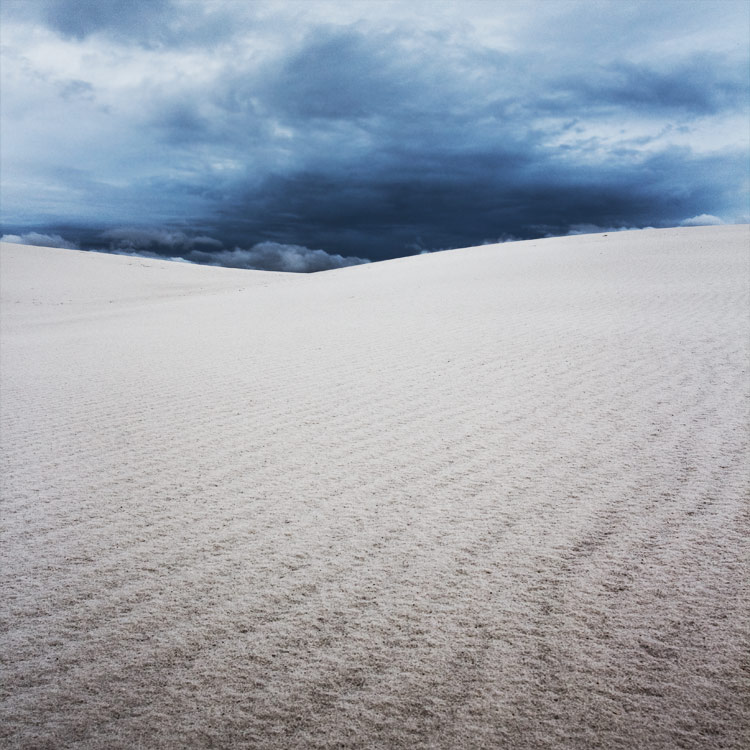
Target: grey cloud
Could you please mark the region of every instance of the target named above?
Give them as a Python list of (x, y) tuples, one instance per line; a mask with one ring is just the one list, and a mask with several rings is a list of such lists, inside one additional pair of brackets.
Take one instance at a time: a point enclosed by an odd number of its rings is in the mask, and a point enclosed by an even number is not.
[(152, 229), (133, 227), (122, 227), (106, 231), (101, 234), (102, 239), (109, 240), (111, 249), (137, 251), (162, 251), (162, 254), (169, 252), (177, 254), (198, 250), (220, 250), (224, 247), (219, 240), (202, 235), (190, 236), (180, 231), (172, 231), (161, 229)]
[(184, 257), (194, 262), (238, 268), (301, 273), (309, 273), (329, 270), (371, 262), (367, 259), (352, 256), (344, 257), (338, 254), (330, 254), (320, 249), (310, 249), (304, 246), (283, 244), (271, 242), (259, 243), (248, 249), (237, 248), (216, 252), (192, 251)]
[(690, 54), (668, 67), (665, 63), (649, 64), (621, 61), (594, 69), (573, 79), (567, 78), (560, 82), (561, 89), (569, 93), (570, 98), (562, 98), (557, 105), (572, 109), (580, 104), (585, 110), (605, 106), (649, 116), (659, 115), (668, 109), (701, 115), (744, 106), (750, 93), (750, 81), (736, 62), (727, 55)]
[(47, 247), (73, 249), (79, 249), (79, 244), (66, 240), (58, 234), (51, 235), (34, 232), (19, 234), (5, 234), (0, 237), (0, 241), (14, 244), (18, 244)]
[[(288, 145), (301, 160), (245, 187), (241, 180), (229, 188), (218, 231), (225, 231), (239, 241), (242, 225), (280, 243), (310, 243), (347, 254), (362, 249), (373, 258), (387, 257), (417, 248), (420, 235), (432, 248), (473, 244), (494, 235), (530, 236), (540, 224), (565, 234), (575, 224), (635, 226), (678, 221), (689, 212), (712, 210), (736, 188), (741, 194), (742, 172), (736, 165), (719, 177), (704, 167), (711, 162), (731, 164), (726, 155), (699, 157), (687, 150), (654, 149), (646, 156), (641, 148), (679, 128), (662, 120), (653, 136), (623, 142), (623, 148), (609, 149), (610, 159), (593, 163), (586, 153), (600, 142), (558, 148), (546, 142), (576, 119), (604, 107), (627, 114), (652, 102), (655, 114), (671, 107), (714, 111), (723, 103), (735, 107), (743, 78), (726, 63), (687, 55), (673, 72), (623, 63), (582, 77), (559, 96), (555, 123), (534, 126), (539, 117), (547, 116), (546, 81), (535, 83), (524, 77), (521, 64), (498, 54), (477, 55), (472, 76), (460, 88), (455, 80), (455, 54), (440, 56), (440, 38), (422, 34), (406, 55), (404, 37), (394, 32), (366, 37), (360, 29), (323, 29), (311, 33), (255, 91), (266, 110), (279, 116), (292, 132)], [(680, 84), (681, 76), (702, 71), (698, 81)]]
[(285, 59), (277, 70), (270, 69), (266, 74), (272, 77), (263, 91), (264, 97), (273, 107), (296, 117), (341, 119), (354, 120), (388, 111), (392, 107), (412, 107), (411, 97), (415, 92), (396, 55), (398, 38), (394, 35), (376, 34), (366, 35), (351, 29), (324, 29), (317, 29), (309, 35), (304, 44)]
[(510, 242), (515, 242), (524, 239), (518, 236), (509, 233), (503, 233), (497, 237), (491, 238), (485, 238), (481, 243), (482, 245), (493, 244), (502, 244)]
[[(246, 269), (308, 273), (333, 269), (370, 262), (364, 258), (332, 254), (320, 249), (312, 249), (300, 245), (271, 242), (260, 242), (247, 249), (239, 247), (227, 249), (220, 240), (204, 235), (191, 236), (179, 231), (129, 227), (110, 230), (101, 235), (102, 239), (109, 240), (109, 252), (136, 254), (145, 256), (187, 260), (195, 263)], [(99, 247), (94, 239), (90, 247)]]
[(65, 38), (82, 41), (96, 33), (116, 41), (148, 48), (160, 47), (187, 48), (220, 43), (232, 37), (238, 29), (237, 16), (247, 21), (254, 18), (256, 11), (255, 4), (195, 2), (188, 0), (87, 0), (4, 0), (2, 9), (5, 16), (12, 19), (44, 25)]
[(610, 227), (600, 226), (593, 224), (576, 224), (570, 226), (566, 235), (577, 235), (588, 234), (607, 233), (625, 231), (630, 231), (638, 229), (652, 228), (650, 227), (634, 227), (624, 226)]
[[(493, 163), (493, 154), (460, 154), (446, 160), (445, 174), (427, 168), (396, 172), (387, 164), (372, 163), (367, 174), (353, 178), (346, 166), (270, 180), (245, 195), (221, 222), (221, 229), (236, 243), (245, 233), (261, 230), (269, 239), (284, 243), (310, 244), (343, 254), (363, 254), (376, 260), (429, 249), (478, 245), (487, 239), (507, 235), (522, 238), (567, 234), (575, 225), (590, 224), (603, 227), (665, 226), (679, 223), (686, 216), (712, 212), (733, 199), (741, 203), (744, 166), (730, 154), (698, 156), (685, 149), (674, 149), (643, 158), (605, 165), (558, 165), (555, 151), (538, 148), (533, 159), (503, 160), (497, 170), (486, 166)], [(242, 220), (235, 223), (232, 214), (242, 215)], [(255, 212), (263, 220), (250, 221)]]
[(73, 99), (78, 98), (90, 100), (94, 98), (94, 87), (88, 82), (76, 79), (72, 79), (64, 82), (60, 84), (60, 95), (65, 99)]
[(168, 12), (172, 4), (169, 0), (128, 0), (124, 3), (120, 0), (46, 0), (42, 5), (43, 19), (53, 28), (64, 35), (82, 39), (93, 33), (106, 30), (118, 34), (130, 36), (141, 34), (155, 26), (156, 22)]
[(724, 223), (722, 219), (716, 216), (708, 214), (700, 214), (683, 220), (680, 224), (687, 227), (694, 226), (701, 226), (720, 225)]

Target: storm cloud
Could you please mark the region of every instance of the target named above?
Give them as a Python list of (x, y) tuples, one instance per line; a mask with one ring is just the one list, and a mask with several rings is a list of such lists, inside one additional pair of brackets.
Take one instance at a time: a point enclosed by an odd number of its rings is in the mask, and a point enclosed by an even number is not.
[(41, 234), (37, 232), (30, 232), (19, 235), (15, 234), (5, 234), (0, 237), (0, 242), (4, 242), (34, 246), (71, 249), (80, 249), (77, 244), (69, 241), (58, 235)]
[(231, 263), (285, 263), (309, 270), (442, 248), (466, 246), (508, 236), (523, 238), (572, 233), (582, 226), (617, 228), (680, 225), (705, 215), (730, 224), (748, 215), (748, 30), (750, 7), (745, 3), (464, 3), (304, 3), (78, 2), (54, 0), (32, 3), (4, 2), (3, 223), (6, 232), (59, 234), (92, 248), (105, 232), (108, 244), (167, 255), (170, 242), (184, 259)]
[(237, 248), (215, 252), (193, 250), (184, 257), (194, 262), (240, 268), (306, 273), (335, 269), (369, 262), (367, 259), (330, 254), (321, 249), (312, 249), (295, 245), (287, 245), (265, 241), (247, 249)]
[(225, 248), (220, 240), (203, 235), (191, 236), (183, 232), (125, 227), (106, 231), (100, 235), (100, 239), (106, 241), (108, 245), (101, 245), (96, 238), (88, 243), (90, 249), (156, 258), (182, 259), (194, 263), (247, 269), (303, 273), (308, 273), (367, 263), (369, 259), (327, 253), (321, 249), (312, 249), (302, 246), (268, 242), (259, 243), (249, 248)]

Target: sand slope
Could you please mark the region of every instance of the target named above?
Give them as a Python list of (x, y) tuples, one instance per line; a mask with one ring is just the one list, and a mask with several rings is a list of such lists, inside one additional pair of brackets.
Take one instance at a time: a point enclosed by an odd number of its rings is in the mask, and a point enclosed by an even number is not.
[(304, 276), (233, 270), (3, 244), (0, 412), (3, 459), (1, 575), (2, 597), (0, 744), (28, 748), (402, 748), (741, 748), (750, 738), (748, 444), (750, 329), (749, 227), (713, 227), (583, 236), (466, 249)]

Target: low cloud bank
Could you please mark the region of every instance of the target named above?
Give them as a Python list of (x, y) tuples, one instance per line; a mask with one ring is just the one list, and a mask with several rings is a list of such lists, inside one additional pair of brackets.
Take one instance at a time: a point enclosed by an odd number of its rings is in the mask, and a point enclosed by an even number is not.
[[(287, 244), (272, 242), (260, 242), (248, 248), (235, 247), (229, 250), (220, 240), (201, 234), (192, 236), (180, 231), (121, 227), (107, 231), (81, 245), (67, 240), (58, 234), (44, 234), (35, 232), (2, 235), (1, 241), (17, 244), (106, 252), (114, 254), (187, 262), (198, 264), (255, 270), (307, 273), (336, 269), (370, 262), (368, 258), (344, 256), (295, 244)], [(102, 245), (101, 240), (107, 241), (107, 245)]]
[(720, 225), (724, 224), (723, 220), (716, 216), (704, 213), (684, 220), (681, 222), (681, 226), (689, 227), (694, 226), (705, 226)]
[(303, 246), (264, 242), (255, 245), (249, 249), (236, 248), (212, 253), (194, 249), (186, 257), (194, 262), (238, 268), (306, 273), (328, 270), (371, 262), (367, 259), (328, 253), (321, 249), (311, 249)]
[(32, 232), (19, 235), (13, 234), (5, 234), (0, 237), (0, 241), (15, 244), (71, 249), (80, 249), (78, 244), (66, 240), (58, 234), (53, 235)]
[(103, 233), (102, 238), (109, 240), (109, 252), (141, 255), (149, 257), (176, 258), (199, 264), (247, 269), (303, 273), (310, 273), (366, 263), (368, 259), (329, 253), (321, 249), (311, 249), (300, 245), (269, 242), (258, 243), (249, 248), (226, 248), (220, 240), (204, 235), (190, 236), (180, 231), (157, 230), (133, 228), (117, 228)]
[(602, 233), (611, 233), (625, 231), (630, 231), (642, 229), (654, 228), (652, 227), (621, 226), (617, 227), (596, 225), (596, 224), (583, 223), (571, 225), (568, 230), (567, 235), (595, 234)]

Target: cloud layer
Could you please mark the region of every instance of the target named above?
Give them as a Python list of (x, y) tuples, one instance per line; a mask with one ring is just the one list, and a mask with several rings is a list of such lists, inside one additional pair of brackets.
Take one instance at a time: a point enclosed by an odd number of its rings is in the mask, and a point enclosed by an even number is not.
[[(199, 264), (259, 270), (301, 273), (309, 273), (368, 263), (369, 259), (328, 253), (321, 249), (312, 249), (302, 246), (267, 242), (259, 243), (250, 248), (225, 248), (219, 240), (205, 236), (189, 236), (183, 232), (137, 228), (118, 228), (104, 232), (98, 238), (88, 242), (84, 249), (162, 259), (181, 260)], [(74, 249), (81, 249), (80, 244), (68, 241), (59, 235), (51, 235), (31, 232), (19, 235), (9, 234), (0, 236), (0, 241), (18, 244)]]
[(180, 232), (137, 228), (118, 228), (104, 232), (100, 238), (109, 241), (108, 250), (112, 252), (126, 252), (154, 257), (180, 258), (194, 263), (260, 270), (306, 273), (321, 271), (369, 262), (368, 259), (328, 253), (321, 249), (312, 249), (302, 246), (268, 242), (257, 243), (250, 248), (235, 247), (231, 249), (225, 248), (220, 240), (203, 235), (193, 236)]
[(537, 3), (310, 2), (198, 3), (184, 1), (45, 0), (35, 3), (3, 2), (3, 223), (8, 233), (35, 231), (76, 238), (92, 247), (103, 232), (126, 226), (133, 244), (138, 232), (161, 226), (163, 251), (175, 240), (187, 255), (280, 260), (310, 268), (346, 257), (380, 259), (432, 249), (480, 244), (490, 238), (566, 234), (583, 225), (614, 228), (675, 225), (708, 214), (728, 223), (748, 214), (748, 30), (750, 7), (745, 2)]
[(5, 234), (0, 237), (0, 241), (4, 242), (34, 246), (59, 248), (74, 249), (79, 249), (78, 245), (65, 239), (58, 234), (53, 235), (34, 232), (29, 232), (20, 235), (14, 234)]

